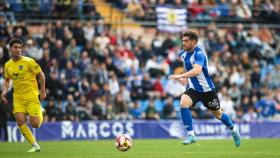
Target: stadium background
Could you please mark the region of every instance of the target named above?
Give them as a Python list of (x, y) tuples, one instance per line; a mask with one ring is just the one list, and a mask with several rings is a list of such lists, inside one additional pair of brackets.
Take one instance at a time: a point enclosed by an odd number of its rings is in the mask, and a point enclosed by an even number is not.
[[(144, 121), (148, 123), (152, 120), (157, 122), (174, 120), (175, 122), (180, 120), (179, 105), (180, 94), (184, 91), (184, 87), (175, 81), (167, 80), (167, 76), (174, 72), (179, 73), (183, 71), (182, 65), (178, 57), (178, 52), (181, 48), (180, 33), (175, 30), (161, 31), (159, 26), (156, 8), (165, 6), (175, 9), (186, 9), (186, 19), (183, 23), (183, 27), (198, 31), (200, 36), (199, 45), (205, 48), (209, 59), (209, 71), (214, 80), (221, 102), (222, 109), (237, 123), (243, 124), (254, 123), (277, 123), (280, 119), (280, 49), (279, 45), (280, 23), (280, 1), (274, 0), (174, 0), (106, 0), (59, 0), (55, 1), (33, 0), (20, 1), (4, 0), (0, 4), (0, 86), (3, 82), (3, 65), (9, 58), (7, 43), (11, 37), (18, 37), (25, 40), (24, 55), (34, 58), (40, 65), (46, 76), (47, 99), (42, 104), (47, 112), (44, 126), (70, 121), (74, 123), (103, 122), (109, 121), (114, 122)], [(12, 115), (12, 90), (9, 94), (9, 105), (1, 105), (1, 140), (9, 139), (5, 136), (6, 120), (9, 121), (8, 126), (14, 128), (14, 119)], [(199, 103), (192, 110), (193, 117), (199, 121), (204, 120), (207, 124), (215, 118)], [(279, 137), (279, 135), (267, 135), (264, 137)], [(272, 129), (278, 125), (268, 127)], [(179, 20), (175, 16), (174, 21)]]

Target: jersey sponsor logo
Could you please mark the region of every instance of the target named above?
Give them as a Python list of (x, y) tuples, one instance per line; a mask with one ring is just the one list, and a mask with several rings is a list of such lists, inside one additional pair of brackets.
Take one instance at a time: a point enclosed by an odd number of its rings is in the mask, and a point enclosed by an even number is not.
[(13, 73), (14, 77), (18, 77), (19, 73)]
[(19, 65), (19, 70), (23, 70), (23, 65)]
[(18, 74), (20, 73), (13, 73), (13, 75), (12, 79), (15, 80), (19, 79), (23, 79), (25, 78), (21, 75)]

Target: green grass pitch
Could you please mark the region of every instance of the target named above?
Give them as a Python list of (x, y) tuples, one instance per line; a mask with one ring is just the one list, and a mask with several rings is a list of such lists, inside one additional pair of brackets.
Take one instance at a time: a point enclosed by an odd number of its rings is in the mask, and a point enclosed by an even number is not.
[(29, 153), (25, 152), (31, 147), (28, 143), (6, 143), (0, 142), (0, 158), (280, 158), (280, 139), (243, 139), (240, 148), (235, 147), (232, 140), (200, 140), (195, 144), (185, 146), (181, 144), (182, 140), (174, 139), (133, 139), (133, 148), (126, 152), (119, 152), (114, 146), (114, 140), (84, 141), (71, 141), (49, 142), (39, 142), (42, 151), (38, 153)]

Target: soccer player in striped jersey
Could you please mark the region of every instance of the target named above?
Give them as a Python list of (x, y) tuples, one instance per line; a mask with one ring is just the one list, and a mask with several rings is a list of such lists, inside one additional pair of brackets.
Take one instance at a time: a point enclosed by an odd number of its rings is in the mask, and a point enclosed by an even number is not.
[(40, 152), (40, 147), (36, 141), (30, 130), (26, 124), (26, 120), (25, 119), (26, 115), (29, 115), (30, 123), (33, 128), (38, 128), (41, 126), (43, 119), (43, 112), (41, 108), (40, 103), (38, 96), (38, 86), (36, 78), (37, 77), (39, 78), (40, 86), (40, 99), (46, 99), (45, 84), (45, 77), (40, 67), (33, 59), (28, 57), (22, 56), (22, 50), (23, 44), (22, 40), (17, 38), (12, 38), (9, 43), (10, 51), (12, 58), (5, 63), (4, 70), (4, 75), (5, 79), (3, 85), (3, 91), (1, 95), (1, 99), (4, 103), (7, 102), (6, 96), (9, 86), (10, 80), (12, 80), (14, 89), (13, 96), (13, 113), (21, 133), (32, 146), (32, 147), (28, 152)]
[(194, 132), (192, 124), (192, 116), (189, 107), (194, 106), (200, 100), (213, 114), (217, 119), (221, 120), (223, 124), (225, 124), (230, 131), (235, 142), (235, 146), (240, 147), (240, 136), (239, 131), (234, 125), (232, 121), (227, 114), (223, 113), (220, 108), (220, 104), (219, 100), (215, 91), (215, 86), (208, 72), (208, 59), (206, 54), (204, 50), (197, 46), (198, 38), (199, 38), (197, 33), (193, 31), (185, 31), (182, 36), (183, 49), (180, 53), (180, 56), (183, 61), (184, 65), (185, 72), (181, 74), (174, 74), (168, 77), (170, 79), (174, 79), (178, 80), (182, 83), (186, 82), (186, 90), (181, 97), (181, 103), (180, 101), (181, 109), (181, 116), (185, 127), (188, 132), (188, 136), (183, 142), (184, 146), (196, 142), (196, 138)]

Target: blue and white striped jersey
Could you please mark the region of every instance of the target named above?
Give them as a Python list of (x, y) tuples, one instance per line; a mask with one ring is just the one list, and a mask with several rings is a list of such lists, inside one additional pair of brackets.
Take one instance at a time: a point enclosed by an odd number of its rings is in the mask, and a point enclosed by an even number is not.
[(180, 57), (181, 57), (184, 64), (184, 67), (185, 71), (189, 71), (193, 68), (193, 64), (198, 64), (202, 66), (202, 71), (199, 75), (189, 78), (188, 81), (187, 89), (190, 88), (191, 88), (199, 92), (203, 92), (214, 91), (215, 89), (214, 83), (213, 82), (208, 72), (208, 59), (206, 54), (204, 50), (201, 48), (197, 46), (196, 46), (193, 52), (189, 52), (182, 50), (180, 52)]

